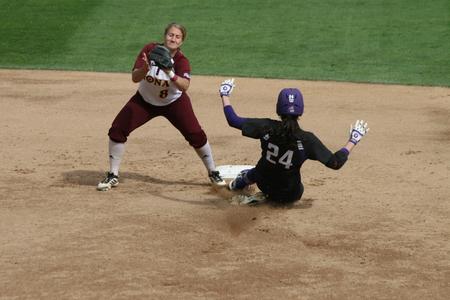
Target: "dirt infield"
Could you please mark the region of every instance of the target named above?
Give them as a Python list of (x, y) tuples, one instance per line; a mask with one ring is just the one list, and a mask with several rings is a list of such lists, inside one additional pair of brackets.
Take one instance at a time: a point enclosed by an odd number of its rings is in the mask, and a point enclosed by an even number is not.
[[(1, 117), (0, 122), (0, 299), (369, 299), (448, 299), (450, 288), (450, 90), (446, 88), (238, 78), (233, 100), (236, 111), (246, 117), (275, 117), (275, 97), (282, 87), (299, 87), (304, 93), (306, 110), (300, 126), (316, 133), (330, 149), (337, 150), (346, 142), (349, 125), (360, 117), (368, 121), (372, 130), (351, 155), (348, 164), (338, 171), (327, 169), (317, 162), (308, 161), (302, 169), (305, 191), (302, 201), (290, 209), (265, 206), (251, 208), (234, 206), (229, 203), (230, 192), (211, 189), (200, 160), (179, 133), (164, 118), (156, 119), (131, 134), (121, 169), (121, 185), (110, 192), (96, 192), (95, 187), (108, 168), (107, 131), (115, 115), (136, 89), (128, 74), (0, 70)], [(209, 138), (217, 164), (254, 164), (259, 156), (259, 142), (245, 138), (226, 124), (217, 90), (222, 77), (194, 76), (189, 92), (196, 113)]]

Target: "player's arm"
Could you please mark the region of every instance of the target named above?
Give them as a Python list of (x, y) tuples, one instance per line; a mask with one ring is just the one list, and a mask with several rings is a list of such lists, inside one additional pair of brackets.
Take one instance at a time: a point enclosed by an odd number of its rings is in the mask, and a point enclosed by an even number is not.
[(320, 161), (328, 167), (332, 169), (337, 170), (341, 168), (346, 162), (350, 153), (366, 133), (369, 131), (368, 124), (361, 120), (357, 120), (355, 124), (350, 126), (350, 136), (349, 140), (344, 147), (334, 153), (332, 153), (321, 143), (319, 139), (314, 136), (315, 140), (312, 153), (314, 154), (311, 156)]
[(187, 91), (189, 87), (190, 83), (190, 80), (186, 78), (180, 76), (176, 74), (175, 74), (174, 70), (163, 69), (163, 70), (169, 77), (171, 81), (179, 90), (183, 91)]
[(230, 96), (235, 86), (234, 79), (229, 79), (222, 82), (219, 89), (219, 93), (221, 97), (225, 116), (229, 126), (239, 129), (242, 129), (243, 124), (247, 121), (247, 118), (243, 118), (238, 116), (235, 112), (231, 104)]
[(350, 153), (356, 144), (352, 143), (353, 142), (348, 141), (346, 145), (342, 148), (334, 153), (328, 161), (327, 160), (326, 166), (332, 169), (338, 170), (339, 169), (343, 166), (348, 159), (348, 157)]
[(149, 69), (144, 67), (142, 68), (138, 68), (133, 70), (132, 73), (132, 81), (135, 83), (137, 83), (144, 79)]
[(333, 154), (331, 155), (329, 159), (325, 164), (326, 167), (336, 170), (340, 169), (346, 162), (348, 159), (349, 153), (350, 153), (346, 146), (337, 151)]
[[(243, 124), (247, 121), (247, 118), (243, 118), (238, 116), (235, 112), (231, 104), (224, 106), (224, 112), (227, 122), (231, 128), (232, 127), (239, 129), (242, 129)], [(224, 97), (222, 97), (222, 100), (224, 100)], [(224, 96), (227, 98), (229, 97)]]
[(326, 166), (333, 169), (338, 169), (344, 165), (347, 160), (349, 152), (346, 150), (341, 149), (333, 154), (314, 134), (309, 132), (305, 132), (305, 136), (303, 138), (303, 142), (308, 159), (316, 160), (320, 162)]
[(137, 83), (144, 79), (150, 67), (148, 59), (146, 54), (149, 47), (145, 46), (140, 52), (137, 57), (132, 71), (132, 82)]
[(171, 69), (162, 69), (168, 76), (170, 79), (171, 83), (175, 85), (177, 89), (181, 90), (182, 91), (187, 91), (190, 85), (190, 70), (191, 70), (189, 61), (187, 58), (183, 57), (179, 58)]

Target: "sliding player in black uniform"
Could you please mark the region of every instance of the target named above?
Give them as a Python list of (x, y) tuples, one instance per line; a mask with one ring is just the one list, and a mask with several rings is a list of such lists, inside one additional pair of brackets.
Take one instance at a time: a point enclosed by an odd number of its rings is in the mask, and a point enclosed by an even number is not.
[(229, 125), (242, 131), (242, 135), (261, 140), (261, 156), (255, 168), (242, 171), (229, 185), (230, 190), (241, 190), (255, 182), (264, 195), (253, 202), (261, 202), (267, 199), (275, 202), (287, 204), (299, 200), (303, 194), (304, 188), (301, 181), (300, 168), (307, 159), (319, 161), (327, 167), (337, 170), (341, 168), (347, 160), (350, 153), (354, 147), (369, 130), (367, 123), (359, 119), (350, 129), (350, 139), (343, 148), (333, 153), (312, 133), (303, 130), (299, 127), (298, 118), (303, 114), (304, 108), (303, 97), (299, 89), (293, 88), (282, 89), (279, 94), (276, 106), (276, 111), (281, 120), (274, 120), (266, 118), (242, 118), (235, 113), (230, 102), (230, 96), (235, 86), (233, 78), (223, 81), (219, 90), (223, 105), (226, 118)]

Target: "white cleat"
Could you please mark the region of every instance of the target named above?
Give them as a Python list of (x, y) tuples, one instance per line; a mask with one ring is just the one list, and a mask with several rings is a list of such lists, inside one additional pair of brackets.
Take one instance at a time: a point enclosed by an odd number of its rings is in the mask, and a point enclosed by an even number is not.
[(211, 182), (214, 186), (223, 187), (225, 187), (227, 184), (223, 178), (221, 176), (219, 171), (213, 171), (209, 174), (209, 178)]
[(107, 191), (114, 187), (118, 186), (119, 183), (118, 176), (110, 172), (109, 171), (106, 175), (106, 178), (98, 184), (97, 189), (99, 191)]

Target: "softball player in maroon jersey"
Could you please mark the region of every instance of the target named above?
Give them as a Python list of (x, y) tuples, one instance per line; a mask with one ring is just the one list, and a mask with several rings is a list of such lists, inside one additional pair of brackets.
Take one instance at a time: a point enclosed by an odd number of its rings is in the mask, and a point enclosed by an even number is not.
[(205, 133), (201, 127), (193, 111), (190, 99), (186, 92), (190, 84), (190, 66), (189, 61), (183, 54), (180, 49), (186, 37), (186, 29), (181, 24), (171, 23), (165, 28), (163, 45), (170, 51), (174, 64), (173, 69), (161, 69), (147, 59), (147, 54), (159, 43), (150, 43), (144, 46), (136, 60), (132, 72), (132, 81), (139, 84), (138, 90), (125, 105), (115, 118), (109, 131), (109, 152), (110, 170), (107, 174), (105, 179), (98, 184), (97, 189), (103, 191), (119, 185), (119, 167), (125, 148), (125, 142), (132, 131), (146, 123), (156, 116), (163, 116), (174, 126), (175, 126), (195, 150), (207, 169), (209, 178), (214, 185), (225, 187), (226, 183), (215, 168), (212, 152)]

